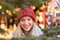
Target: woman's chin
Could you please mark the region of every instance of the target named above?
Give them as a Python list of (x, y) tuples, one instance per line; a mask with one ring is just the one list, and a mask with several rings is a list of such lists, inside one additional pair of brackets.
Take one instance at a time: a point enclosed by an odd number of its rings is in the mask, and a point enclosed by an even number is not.
[(29, 31), (31, 30), (29, 29), (23, 29), (28, 32)]

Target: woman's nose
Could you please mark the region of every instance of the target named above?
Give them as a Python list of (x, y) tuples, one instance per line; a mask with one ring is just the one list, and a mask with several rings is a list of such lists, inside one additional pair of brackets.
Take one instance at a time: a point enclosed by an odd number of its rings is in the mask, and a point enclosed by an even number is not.
[(28, 21), (25, 21), (25, 24), (28, 25)]

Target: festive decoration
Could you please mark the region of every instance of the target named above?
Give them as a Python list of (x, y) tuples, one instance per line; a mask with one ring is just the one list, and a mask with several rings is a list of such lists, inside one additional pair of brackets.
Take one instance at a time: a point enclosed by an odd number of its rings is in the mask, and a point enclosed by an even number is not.
[[(17, 13), (16, 8), (20, 8), (24, 8), (24, 4), (26, 4), (30, 6), (31, 7), (32, 5), (34, 11), (37, 7), (38, 8), (40, 8), (41, 5), (45, 3), (43, 2), (49, 2), (49, 0), (44, 1), (46, 0), (0, 0), (0, 20), (4, 19), (2, 20), (7, 19), (4, 21), (7, 21), (6, 24), (7, 22), (7, 26), (8, 24), (8, 19), (10, 19), (10, 23), (11, 21), (12, 23), (10, 24), (14, 23), (14, 20), (13, 22), (11, 20), (12, 19), (13, 19), (16, 20), (14, 19), (18, 16), (18, 12)], [(0, 33), (2, 33), (2, 29), (4, 34), (5, 33), (5, 29), (4, 31), (2, 28)], [(18, 9), (19, 12), (20, 9)], [(35, 8), (35, 7), (36, 7), (36, 8)]]
[(60, 35), (60, 26), (55, 26), (57, 27), (49, 28), (43, 29), (44, 33), (44, 35), (48, 36), (49, 37), (57, 37), (57, 35)]
[(0, 27), (0, 33), (3, 34), (7, 31), (5, 30)]
[[(39, 7), (46, 2), (50, 2), (52, 0), (22, 0), (24, 1), (20, 0), (4, 0), (6, 1), (2, 0), (0, 0), (5, 2), (8, 3), (9, 6), (10, 4), (16, 7), (22, 7), (21, 4), (27, 4), (31, 6), (32, 5), (37, 6), (35, 7)], [(3, 4), (4, 4), (4, 3), (3, 2)], [(11, 5), (11, 7), (12, 7), (12, 6)]]
[(2, 6), (0, 4), (0, 9), (2, 9)]
[[(17, 16), (18, 13), (15, 11), (15, 9), (14, 5), (12, 5), (4, 1), (0, 0), (0, 14), (2, 17), (3, 15), (4, 14), (1, 15), (2, 11), (3, 12), (6, 14), (4, 16), (6, 16), (10, 14), (14, 15), (12, 16)], [(5, 10), (10, 10), (8, 12)], [(7, 15), (7, 13), (8, 13), (8, 14)]]
[[(0, 0), (0, 11), (6, 13), (6, 9), (7, 11), (8, 9), (10, 13), (11, 12), (12, 15), (15, 16), (18, 14), (15, 9), (16, 8), (21, 7), (19, 8), (24, 8), (24, 5), (21, 4), (26, 4), (32, 6), (34, 6), (38, 8), (43, 4), (45, 3), (43, 2), (50, 2), (52, 0), (22, 0), (24, 1), (20, 0)], [(1, 15), (1, 14), (0, 13), (0, 15)], [(7, 15), (8, 14), (6, 14), (6, 15)]]

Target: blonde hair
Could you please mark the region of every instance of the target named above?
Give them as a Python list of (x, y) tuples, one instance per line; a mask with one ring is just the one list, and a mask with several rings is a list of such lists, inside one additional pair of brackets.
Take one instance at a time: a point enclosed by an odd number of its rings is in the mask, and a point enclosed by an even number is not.
[[(31, 32), (30, 32), (33, 37), (36, 37), (42, 35), (43, 33), (39, 27), (34, 23), (36, 22), (33, 22), (33, 26)], [(13, 36), (13, 38), (21, 38), (25, 37), (25, 35), (22, 30), (20, 26), (20, 23), (19, 23), (15, 32)]]

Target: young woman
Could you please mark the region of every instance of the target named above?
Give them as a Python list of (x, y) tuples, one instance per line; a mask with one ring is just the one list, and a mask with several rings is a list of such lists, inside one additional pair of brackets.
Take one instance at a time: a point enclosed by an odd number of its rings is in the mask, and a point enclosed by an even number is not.
[(36, 22), (36, 17), (33, 10), (29, 7), (25, 5), (24, 4), (24, 9), (21, 9), (18, 17), (17, 16), (17, 21), (18, 23), (17, 28), (13, 36), (13, 38), (22, 38), (29, 34), (33, 37), (37, 37), (38, 36), (43, 35), (43, 33), (39, 27), (37, 26), (35, 22)]

